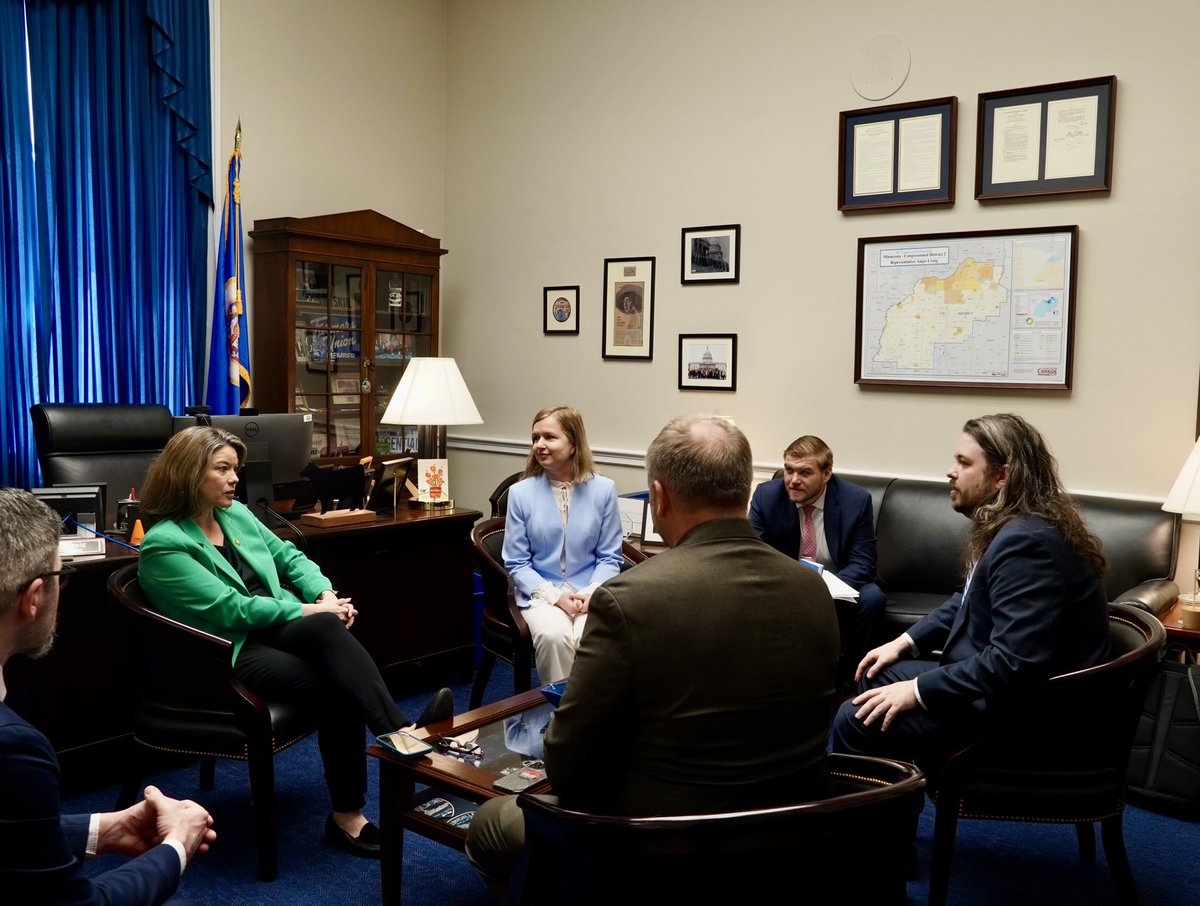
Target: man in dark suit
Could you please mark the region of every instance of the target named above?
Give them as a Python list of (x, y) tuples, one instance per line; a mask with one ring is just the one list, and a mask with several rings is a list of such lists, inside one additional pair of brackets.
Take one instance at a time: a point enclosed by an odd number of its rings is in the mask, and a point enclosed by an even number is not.
[[(951, 748), (970, 739), (986, 721), (989, 704), (1018, 693), (1055, 675), (1095, 665), (1108, 657), (1107, 602), (1100, 579), (1106, 564), (1098, 541), (1090, 535), (1073, 501), (1062, 488), (1055, 461), (1038, 431), (1017, 415), (999, 414), (969, 420), (963, 428), (948, 475), (951, 506), (973, 522), (965, 558), (964, 588), (898, 638), (868, 652), (858, 666), (859, 694), (841, 706), (833, 727), (833, 751), (890, 756), (935, 767)], [(940, 649), (938, 660), (925, 659)]]
[[(0, 897), (6, 902), (50, 906), (106, 904), (129, 906), (182, 902), (170, 899), (189, 860), (215, 840), (211, 816), (195, 802), (169, 799), (153, 786), (146, 787), (144, 800), (120, 812), (89, 815), (60, 815), (57, 759), (49, 740), (4, 704), (0, 702)], [(0, 488), (0, 668), (15, 654), (44, 655), (53, 644), (59, 589), (69, 574), (58, 555), (59, 523), (56, 514), (26, 491)], [(110, 853), (134, 856), (129, 862), (91, 879), (80, 868), (84, 857)], [(0, 700), (5, 691), (0, 675)]]
[(833, 474), (833, 452), (821, 438), (807, 434), (794, 440), (783, 453), (783, 477), (762, 483), (755, 490), (750, 507), (750, 522), (761, 538), (788, 557), (815, 560), (859, 593), (856, 601), (838, 600), (837, 605), (842, 632), (843, 672), (847, 679), (861, 657), (876, 640), (873, 636), (888, 603), (876, 575), (876, 544), (872, 499), (868, 491)]
[[(814, 571), (771, 549), (756, 536), (745, 516), (752, 476), (751, 451), (744, 434), (719, 417), (691, 417), (672, 420), (652, 443), (645, 457), (654, 524), (671, 549), (605, 582), (591, 596), (588, 621), (564, 696), (545, 734), (545, 760), (549, 779), (564, 806), (618, 815), (653, 815), (717, 812), (803, 801), (829, 792), (826, 749), (829, 717), (834, 702), (838, 644), (836, 619), (826, 585)], [(521, 813), (510, 796), (483, 804), (470, 827), (466, 854), (495, 890), (501, 891), (520, 854), (524, 831)]]

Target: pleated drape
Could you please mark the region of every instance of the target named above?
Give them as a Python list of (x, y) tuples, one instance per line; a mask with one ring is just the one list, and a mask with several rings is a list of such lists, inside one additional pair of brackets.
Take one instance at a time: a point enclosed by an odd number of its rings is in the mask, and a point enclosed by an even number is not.
[[(28, 406), (44, 401), (161, 403), (178, 412), (197, 401), (204, 346), (207, 222), (212, 203), (208, 0), (37, 0), (0, 0), (3, 139), (2, 209), (5, 294), (1, 302), (5, 324), (0, 395), (0, 427), (4, 432), (3, 484), (25, 486), (40, 483), (29, 426)], [(25, 35), (28, 40), (29, 82), (25, 83)], [(24, 132), (8, 127), (23, 120)]]

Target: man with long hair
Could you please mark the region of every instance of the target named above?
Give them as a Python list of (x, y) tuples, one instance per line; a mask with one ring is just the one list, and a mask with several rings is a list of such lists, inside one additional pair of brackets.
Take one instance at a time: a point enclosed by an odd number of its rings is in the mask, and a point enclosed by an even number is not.
[(1091, 535), (1059, 479), (1056, 462), (1038, 431), (1016, 414), (996, 414), (967, 421), (948, 472), (951, 506), (974, 523), (964, 558), (964, 588), (901, 636), (868, 652), (858, 666), (859, 694), (841, 706), (833, 726), (833, 751), (885, 755), (933, 765), (953, 746), (972, 737), (987, 718), (988, 705), (1059, 674), (1095, 665), (1108, 657), (1107, 603), (1101, 581), (1106, 562), (1097, 539)]

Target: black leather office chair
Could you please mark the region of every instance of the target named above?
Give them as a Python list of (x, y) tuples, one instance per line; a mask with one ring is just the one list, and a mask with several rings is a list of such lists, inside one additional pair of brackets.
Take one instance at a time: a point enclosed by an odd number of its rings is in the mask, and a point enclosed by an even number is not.
[(937, 769), (930, 768), (929, 791), (936, 804), (934, 845), (929, 904), (943, 906), (946, 902), (958, 819), (967, 818), (1038, 823), (1075, 824), (1082, 862), (1094, 865), (1096, 852), (1093, 824), (1100, 821), (1105, 853), (1120, 904), (1137, 904), (1138, 898), (1124, 844), (1122, 824), (1128, 761), (1146, 689), (1162, 656), (1166, 630), (1157, 618), (1130, 604), (1109, 604), (1111, 659), (1100, 665), (1055, 677), (1006, 706), (990, 708), (987, 735), (952, 755)]
[[(522, 863), (512, 882), (514, 904), (714, 903), (758, 898), (760, 891), (788, 891), (787, 901), (811, 896), (813, 902), (905, 904), (903, 870), (905, 822), (911, 822), (911, 802), (925, 787), (924, 775), (913, 765), (881, 758), (836, 754), (830, 756), (833, 797), (791, 805), (734, 813), (649, 817), (623, 817), (593, 814), (561, 808), (554, 797), (522, 792), (517, 801), (525, 817), (525, 845)], [(863, 843), (869, 828), (870, 845)]]
[(506, 477), (496, 488), (489, 497), (492, 517), (506, 517), (508, 494), (510, 487), (522, 478), (523, 472), (516, 472)]
[[(260, 880), (271, 881), (277, 877), (277, 860), (274, 755), (316, 731), (315, 717), (296, 704), (262, 700), (235, 677), (232, 666), (232, 642), (169, 618), (148, 604), (137, 581), (137, 564), (131, 564), (112, 573), (107, 584), (112, 596), (136, 615), (140, 636), (137, 647), (142, 668), (141, 697), (134, 714), (134, 738), (141, 746), (158, 751), (195, 756), (201, 759), (201, 788), (211, 790), (217, 757), (247, 761), (259, 858)], [(116, 808), (132, 805), (142, 788), (145, 770), (141, 759), (131, 765)]]
[[(517, 605), (511, 580), (504, 566), (502, 550), (506, 518), (498, 516), (477, 523), (472, 529), (471, 536), (484, 595), (484, 609), (481, 617), (480, 636), (483, 654), (470, 695), (469, 708), (479, 707), (497, 657), (513, 665), (515, 695), (530, 689), (530, 671), (534, 666), (534, 652), (529, 628)], [(645, 560), (646, 556), (626, 542), (622, 542), (623, 570)]]
[(118, 500), (127, 496), (131, 488), (140, 488), (150, 463), (165, 446), (173, 432), (173, 416), (167, 407), (159, 405), (40, 403), (30, 407), (35, 444), (44, 484), (88, 484), (103, 482), (107, 483), (105, 528), (115, 524)]

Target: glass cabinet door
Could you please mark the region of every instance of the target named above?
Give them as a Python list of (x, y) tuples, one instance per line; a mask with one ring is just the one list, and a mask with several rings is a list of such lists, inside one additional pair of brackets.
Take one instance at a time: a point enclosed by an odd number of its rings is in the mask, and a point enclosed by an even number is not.
[(424, 357), (434, 354), (433, 331), (433, 279), (430, 275), (378, 270), (376, 274), (374, 300), (374, 377), (368, 397), (375, 429), (375, 454), (418, 452), (418, 426), (381, 425), (380, 421), (408, 362), (415, 356)]
[(362, 313), (362, 268), (321, 262), (301, 261), (296, 264), (295, 332), (295, 410), (314, 412), (314, 456), (341, 456), (361, 453), (362, 442), (361, 431), (364, 398), (361, 388), (363, 332)]

